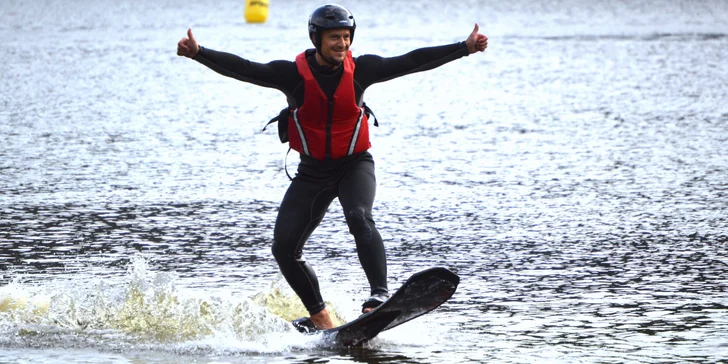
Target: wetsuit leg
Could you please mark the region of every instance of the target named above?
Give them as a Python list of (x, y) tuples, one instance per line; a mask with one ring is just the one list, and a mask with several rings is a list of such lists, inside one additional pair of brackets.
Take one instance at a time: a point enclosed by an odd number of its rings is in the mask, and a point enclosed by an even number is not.
[(342, 206), (350, 232), (354, 236), (359, 258), (370, 285), (372, 295), (388, 295), (386, 256), (382, 239), (375, 225), (372, 215), (372, 211), (376, 190), (376, 179), (373, 159), (369, 156), (358, 160), (347, 171), (339, 185), (339, 200)]
[(281, 272), (291, 287), (301, 300), (311, 315), (318, 313), (326, 307), (320, 291), (317, 278), (313, 270), (302, 258), (302, 249), (307, 240), (323, 218), (329, 205), (335, 196), (335, 188), (326, 188), (318, 184), (294, 178), (283, 199), (279, 210), (274, 231), (274, 241), (272, 247), (272, 252), (279, 266)]

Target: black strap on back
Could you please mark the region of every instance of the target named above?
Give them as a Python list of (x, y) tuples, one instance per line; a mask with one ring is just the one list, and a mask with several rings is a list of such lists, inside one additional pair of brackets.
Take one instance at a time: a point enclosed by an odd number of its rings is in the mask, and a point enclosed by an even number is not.
[(289, 147), (287, 152), (284, 158), (284, 169), (286, 174), (290, 181), (294, 180), (293, 179), (289, 173), (287, 169), (287, 159), (288, 155), (290, 152), (292, 148)]
[(365, 103), (364, 102), (362, 106), (363, 106), (365, 114), (367, 114), (368, 119), (372, 119), (374, 120), (373, 123), (374, 126), (379, 127), (378, 121), (371, 108)]
[(267, 127), (274, 122), (278, 122), (278, 132), (281, 143), (285, 143), (289, 141), (288, 134), (288, 126), (289, 108), (287, 107), (282, 109), (280, 113), (269, 121), (264, 127), (261, 131), (266, 131)]

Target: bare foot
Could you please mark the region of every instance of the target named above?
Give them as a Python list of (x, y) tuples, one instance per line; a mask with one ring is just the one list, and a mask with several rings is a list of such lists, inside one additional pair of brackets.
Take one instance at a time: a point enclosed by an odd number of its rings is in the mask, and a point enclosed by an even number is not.
[(328, 312), (325, 307), (323, 310), (316, 314), (309, 316), (314, 323), (317, 328), (323, 330), (334, 328), (334, 325)]

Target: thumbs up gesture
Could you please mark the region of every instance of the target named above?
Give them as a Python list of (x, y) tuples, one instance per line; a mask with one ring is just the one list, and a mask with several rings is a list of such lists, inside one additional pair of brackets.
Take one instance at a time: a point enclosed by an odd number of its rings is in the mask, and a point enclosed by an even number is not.
[(199, 46), (197, 42), (192, 33), (191, 29), (188, 29), (187, 33), (187, 37), (184, 37), (178, 42), (177, 53), (178, 56), (184, 56), (190, 58), (194, 58), (199, 52)]
[(476, 22), (474, 29), (466, 40), (466, 44), (468, 48), (469, 54), (471, 54), (479, 51), (482, 52), (487, 48), (487, 44), (488, 40), (487, 36), (478, 33), (479, 27)]

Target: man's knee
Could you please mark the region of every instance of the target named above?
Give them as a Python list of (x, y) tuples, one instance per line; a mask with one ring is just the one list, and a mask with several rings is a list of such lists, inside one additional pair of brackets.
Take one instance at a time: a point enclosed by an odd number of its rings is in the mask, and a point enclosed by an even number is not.
[(366, 212), (363, 207), (354, 207), (346, 214), (350, 232), (357, 240), (366, 243), (370, 242), (372, 238), (372, 232), (373, 220)]
[(277, 262), (286, 261), (284, 260), (296, 259), (301, 257), (301, 253), (297, 252), (293, 249), (287, 248), (291, 244), (283, 244), (278, 240), (274, 239), (271, 247), (271, 251), (273, 256)]

